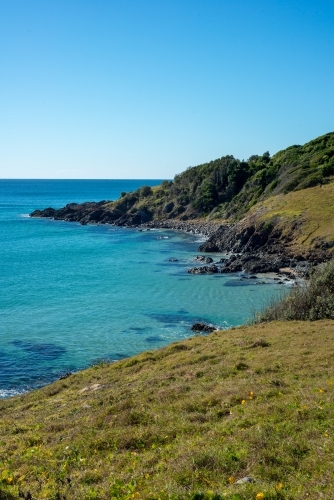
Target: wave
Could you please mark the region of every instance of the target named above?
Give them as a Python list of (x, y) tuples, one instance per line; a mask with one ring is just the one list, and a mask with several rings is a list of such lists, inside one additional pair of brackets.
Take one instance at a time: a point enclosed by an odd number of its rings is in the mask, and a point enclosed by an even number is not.
[(29, 391), (26, 390), (8, 389), (9, 390), (4, 389), (0, 389), (0, 399), (4, 399), (15, 396), (23, 394)]

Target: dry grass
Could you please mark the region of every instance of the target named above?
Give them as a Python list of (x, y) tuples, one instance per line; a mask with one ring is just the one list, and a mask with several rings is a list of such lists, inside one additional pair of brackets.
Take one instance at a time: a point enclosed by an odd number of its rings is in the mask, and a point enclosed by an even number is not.
[(271, 197), (263, 202), (261, 202), (254, 206), (251, 212), (259, 211), (261, 214), (259, 220), (268, 222), (272, 221), (275, 226), (280, 228), (284, 234), (292, 236), (292, 240), (288, 245), (295, 248), (304, 247), (313, 248), (317, 243), (321, 241), (334, 243), (334, 182), (327, 184)]
[[(93, 367), (35, 392), (0, 402), (0, 490), (14, 498), (30, 492), (33, 499), (128, 499), (132, 498), (171, 499), (254, 499), (259, 492), (267, 499), (334, 499), (334, 442), (333, 437), (334, 407), (333, 403), (334, 321), (271, 323), (213, 333), (207, 337), (195, 337), (157, 351), (149, 352), (113, 364)], [(245, 476), (255, 477), (255, 484), (235, 484), (236, 480)]]

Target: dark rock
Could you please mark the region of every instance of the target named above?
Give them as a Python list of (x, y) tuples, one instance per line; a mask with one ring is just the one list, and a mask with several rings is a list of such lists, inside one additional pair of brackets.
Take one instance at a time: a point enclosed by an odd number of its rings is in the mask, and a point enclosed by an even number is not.
[(178, 259), (174, 258), (171, 258), (167, 260), (170, 262), (178, 262)]
[(200, 251), (209, 252), (215, 253), (220, 251), (218, 246), (214, 243), (209, 241), (207, 241), (200, 246), (198, 250)]
[(43, 210), (37, 210), (33, 211), (30, 215), (30, 217), (38, 217), (53, 218), (56, 211), (54, 208), (53, 208), (50, 207)]
[(191, 274), (215, 274), (220, 272), (220, 267), (219, 269), (216, 265), (212, 265), (210, 266), (206, 266), (189, 268), (187, 272)]
[(196, 323), (192, 325), (191, 329), (192, 331), (196, 331), (210, 333), (216, 330), (216, 328), (212, 326), (208, 325), (204, 323)]
[(213, 259), (210, 257), (199, 255), (195, 257), (194, 260), (196, 260), (196, 261), (208, 264), (213, 262)]

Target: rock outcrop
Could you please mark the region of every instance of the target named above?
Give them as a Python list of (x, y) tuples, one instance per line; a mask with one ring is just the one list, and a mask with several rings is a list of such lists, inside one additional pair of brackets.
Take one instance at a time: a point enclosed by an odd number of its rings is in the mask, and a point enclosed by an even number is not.
[(196, 323), (192, 325), (191, 330), (194, 331), (198, 332), (211, 333), (217, 329), (214, 326), (208, 325), (205, 323)]
[(101, 201), (99, 202), (86, 202), (81, 204), (71, 203), (60, 209), (47, 208), (43, 210), (36, 210), (29, 215), (32, 217), (39, 217), (52, 218), (55, 220), (62, 220), (70, 222), (78, 222), (81, 224), (112, 224), (120, 226), (128, 226), (135, 227), (149, 221), (151, 217), (149, 213), (143, 210), (139, 210), (132, 213), (123, 213), (116, 209), (110, 209), (107, 201)]

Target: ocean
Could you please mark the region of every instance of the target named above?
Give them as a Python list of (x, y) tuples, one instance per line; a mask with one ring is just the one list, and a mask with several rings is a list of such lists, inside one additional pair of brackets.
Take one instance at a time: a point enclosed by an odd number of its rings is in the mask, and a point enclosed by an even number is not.
[[(132, 191), (145, 184), (153, 186), (162, 181), (147, 180), (0, 180), (0, 288), (1, 292), (0, 313), (0, 398), (4, 398), (43, 386), (68, 372), (76, 371), (105, 360), (116, 361), (143, 351), (151, 350), (192, 335), (191, 324), (201, 321), (223, 328), (244, 324), (281, 286), (270, 284), (256, 284), (254, 280), (240, 281), (240, 275), (189, 275), (186, 270), (193, 265), (201, 237), (170, 230), (153, 230), (145, 232), (110, 226), (87, 225), (42, 219), (31, 218), (27, 215), (34, 210), (49, 207), (59, 208), (70, 202), (116, 200), (122, 191)], [(171, 257), (178, 261), (170, 262)]]

